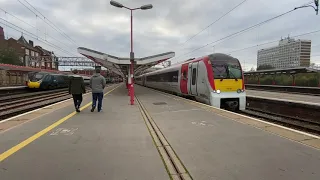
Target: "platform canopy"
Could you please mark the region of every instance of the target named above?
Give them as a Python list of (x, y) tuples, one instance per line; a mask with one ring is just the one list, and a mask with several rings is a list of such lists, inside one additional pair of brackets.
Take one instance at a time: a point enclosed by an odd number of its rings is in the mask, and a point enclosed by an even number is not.
[(278, 69), (260, 70), (258, 71), (244, 72), (244, 75), (250, 75), (248, 76), (255, 75), (264, 75), (281, 74), (290, 74), (307, 73), (315, 73), (319, 72), (319, 70), (307, 67), (296, 67), (294, 68), (290, 68)]
[[(104, 67), (121, 76), (124, 77), (128, 74), (130, 62), (130, 58), (123, 58), (114, 56), (100, 52), (86, 48), (82, 47), (78, 47), (78, 52), (84, 56), (90, 59)], [(140, 58), (135, 58), (134, 74), (136, 74), (141, 72), (149, 68), (169, 59), (175, 56), (175, 52), (166, 52), (166, 53)]]

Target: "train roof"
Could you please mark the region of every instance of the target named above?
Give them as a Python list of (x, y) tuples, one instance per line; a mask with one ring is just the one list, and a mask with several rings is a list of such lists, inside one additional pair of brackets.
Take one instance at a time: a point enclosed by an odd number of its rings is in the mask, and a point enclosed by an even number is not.
[(196, 58), (191, 58), (185, 61), (180, 63), (174, 64), (173, 65), (166, 68), (164, 68), (150, 72), (143, 74), (142, 74), (136, 77), (139, 77), (143, 75), (149, 75), (160, 72), (164, 71), (168, 71), (172, 69), (176, 68), (181, 65), (184, 64), (185, 64), (198, 61), (201, 59), (204, 59), (205, 57), (209, 57), (210, 61), (217, 59), (227, 59), (225, 60), (237, 59), (229, 55), (222, 53), (213, 53), (208, 55)]

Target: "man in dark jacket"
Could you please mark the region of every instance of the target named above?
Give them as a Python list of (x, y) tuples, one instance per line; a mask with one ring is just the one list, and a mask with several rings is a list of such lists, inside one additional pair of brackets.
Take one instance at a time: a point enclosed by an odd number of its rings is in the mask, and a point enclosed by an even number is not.
[(70, 77), (69, 84), (69, 94), (72, 94), (74, 102), (74, 105), (77, 112), (80, 112), (80, 106), (82, 102), (82, 94), (86, 93), (84, 81), (82, 77), (76, 74), (79, 72), (76, 70), (75, 70), (73, 71), (74, 75)]
[(96, 73), (91, 77), (90, 82), (90, 87), (92, 90), (92, 98), (93, 102), (92, 103), (92, 107), (91, 111), (92, 113), (95, 109), (96, 105), (96, 101), (98, 100), (98, 111), (99, 113), (102, 109), (103, 91), (106, 85), (106, 81), (104, 77), (100, 74), (100, 70), (98, 67), (96, 70)]

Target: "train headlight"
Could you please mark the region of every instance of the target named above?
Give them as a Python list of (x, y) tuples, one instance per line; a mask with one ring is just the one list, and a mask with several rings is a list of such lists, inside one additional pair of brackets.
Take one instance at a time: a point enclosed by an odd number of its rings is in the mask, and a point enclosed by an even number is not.
[(245, 91), (243, 89), (239, 89), (238, 88), (237, 93), (241, 93)]
[(220, 90), (216, 90), (217, 94), (220, 94), (222, 92)]

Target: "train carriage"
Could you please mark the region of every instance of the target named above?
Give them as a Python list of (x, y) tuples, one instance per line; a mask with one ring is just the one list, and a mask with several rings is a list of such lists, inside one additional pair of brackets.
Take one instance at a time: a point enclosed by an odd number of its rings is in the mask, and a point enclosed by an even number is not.
[(228, 55), (219, 53), (215, 53), (210, 55), (195, 59), (190, 59), (180, 64), (141, 75), (135, 78), (135, 83), (145, 86), (169, 92), (184, 96), (192, 97), (198, 101), (219, 108), (234, 110), (244, 110), (246, 103), (246, 96), (242, 69), (239, 60)]
[[(31, 72), (33, 73), (29, 73), (28, 76), (29, 80), (27, 81), (27, 85), (29, 89), (39, 89), (41, 90), (50, 89), (67, 88), (69, 84), (69, 77), (74, 75), (55, 74), (54, 73), (42, 72)], [(90, 81), (90, 77), (84, 76), (82, 76), (84, 80), (85, 85), (89, 85)]]

